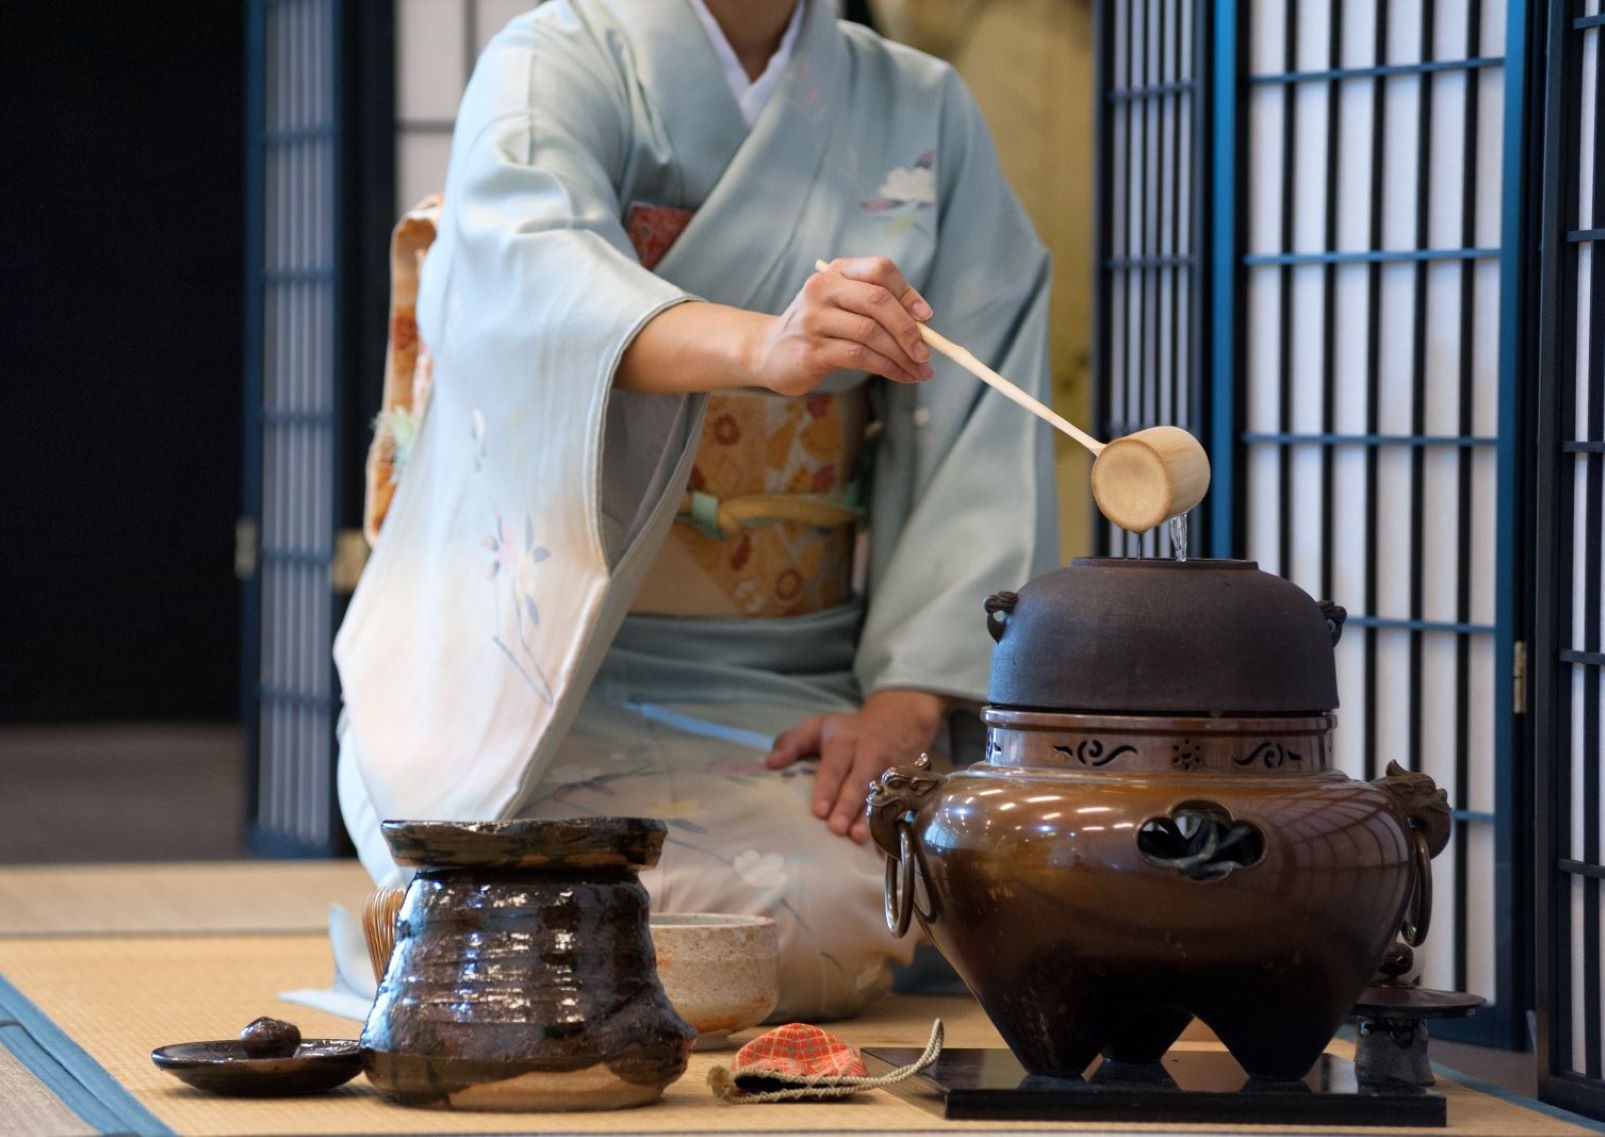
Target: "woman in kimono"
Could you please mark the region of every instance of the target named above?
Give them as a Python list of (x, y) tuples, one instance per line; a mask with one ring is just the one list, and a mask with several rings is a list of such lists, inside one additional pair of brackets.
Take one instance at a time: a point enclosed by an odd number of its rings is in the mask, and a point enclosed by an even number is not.
[(851, 1014), (888, 988), (890, 967), (911, 949), (888, 935), (881, 917), (882, 865), (861, 820), (868, 781), (936, 743), (946, 711), (984, 698), (988, 660), (981, 601), (1055, 565), (1050, 443), (1040, 425), (924, 348), (914, 321), (927, 319), (1039, 396), (1045, 390), (1047, 257), (1002, 175), (974, 103), (948, 66), (837, 19), (831, 0), (553, 0), (514, 22), (485, 49), (458, 114), (439, 230), (422, 272), (417, 326), (434, 364), (429, 406), (335, 649), (345, 698), (339, 770), (340, 803), (363, 862), (381, 884), (400, 881), (377, 828), (385, 817), (460, 819), (632, 814), (666, 819), (670, 831), (659, 866), (643, 875), (655, 910), (744, 912), (775, 917), (783, 940), (780, 1017), (821, 1019)]

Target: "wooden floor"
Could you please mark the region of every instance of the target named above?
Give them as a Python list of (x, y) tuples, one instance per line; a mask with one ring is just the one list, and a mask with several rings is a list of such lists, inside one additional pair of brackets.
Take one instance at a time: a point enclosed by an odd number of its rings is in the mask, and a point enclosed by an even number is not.
[[(244, 757), (239, 731), (231, 725), (141, 724), (133, 725), (0, 728), (0, 864), (26, 864), (225, 860), (247, 856), (244, 841)], [(1460, 1045), (1437, 1039), (1431, 1045), (1435, 1062), (1527, 1097), (1537, 1092), (1534, 1056)]]
[(233, 725), (141, 724), (106, 726), (0, 728), (0, 864), (237, 859), (245, 854), (243, 753), (239, 730)]

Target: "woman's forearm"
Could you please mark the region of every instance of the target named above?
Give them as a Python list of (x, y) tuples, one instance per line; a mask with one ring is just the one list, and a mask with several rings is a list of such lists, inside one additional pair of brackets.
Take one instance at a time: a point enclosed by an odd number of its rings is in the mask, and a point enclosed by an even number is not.
[(680, 394), (762, 386), (753, 364), (757, 348), (774, 317), (708, 302), (690, 301), (665, 309), (644, 326), (626, 350), (615, 374), (614, 385), (623, 389), (658, 394)]
[(782, 395), (805, 395), (833, 371), (862, 370), (897, 382), (914, 383), (931, 377), (930, 354), (914, 321), (930, 318), (930, 307), (885, 257), (837, 261), (824, 271), (815, 272), (783, 313), (773, 316), (708, 302), (690, 301), (665, 309), (646, 324), (625, 351), (613, 380), (616, 387), (650, 393), (675, 394), (718, 391), (744, 387), (764, 388)]

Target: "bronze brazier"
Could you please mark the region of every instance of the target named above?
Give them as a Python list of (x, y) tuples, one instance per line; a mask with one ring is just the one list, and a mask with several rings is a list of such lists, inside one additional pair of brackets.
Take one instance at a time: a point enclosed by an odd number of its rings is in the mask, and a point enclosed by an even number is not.
[(887, 855), (887, 919), (898, 935), (916, 918), (970, 986), (1018, 1059), (1035, 1075), (1078, 1076), (1099, 1053), (1125, 1062), (1157, 1061), (1195, 1015), (1208, 1024), (1250, 1075), (1298, 1078), (1313, 1064), (1370, 978), (1397, 930), (1419, 943), (1430, 913), (1430, 859), (1448, 840), (1448, 806), (1430, 779), (1395, 767), (1373, 784), (1330, 769), (1336, 686), (1332, 653), (1344, 614), (1247, 562), (1086, 559), (988, 600), (988, 625), (995, 639), (985, 761), (946, 776), (925, 763), (886, 771), (869, 796), (873, 838)]

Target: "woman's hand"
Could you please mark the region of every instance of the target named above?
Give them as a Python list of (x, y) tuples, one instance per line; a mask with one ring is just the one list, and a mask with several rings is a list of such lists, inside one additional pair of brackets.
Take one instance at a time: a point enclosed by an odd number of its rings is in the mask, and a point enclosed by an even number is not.
[(897, 382), (912, 383), (931, 377), (930, 351), (923, 341), (916, 322), (931, 318), (931, 308), (888, 258), (839, 259), (812, 276), (786, 310), (772, 321), (754, 346), (751, 367), (759, 384), (781, 395), (805, 395), (831, 373), (841, 370), (863, 370)]
[(910, 690), (883, 690), (871, 694), (857, 713), (814, 716), (777, 737), (765, 765), (778, 770), (802, 758), (818, 757), (813, 806), (814, 814), (825, 821), (832, 832), (863, 844), (869, 838), (864, 806), (870, 783), (892, 765), (910, 762), (931, 745), (947, 706), (946, 698), (926, 692)]
[(648, 321), (625, 350), (613, 379), (616, 387), (643, 392), (673, 394), (759, 387), (785, 395), (805, 395), (836, 370), (864, 370), (898, 382), (916, 382), (931, 377), (930, 354), (915, 323), (930, 318), (931, 308), (887, 258), (838, 259), (826, 270), (814, 273), (782, 315), (774, 316), (696, 300), (674, 305)]

